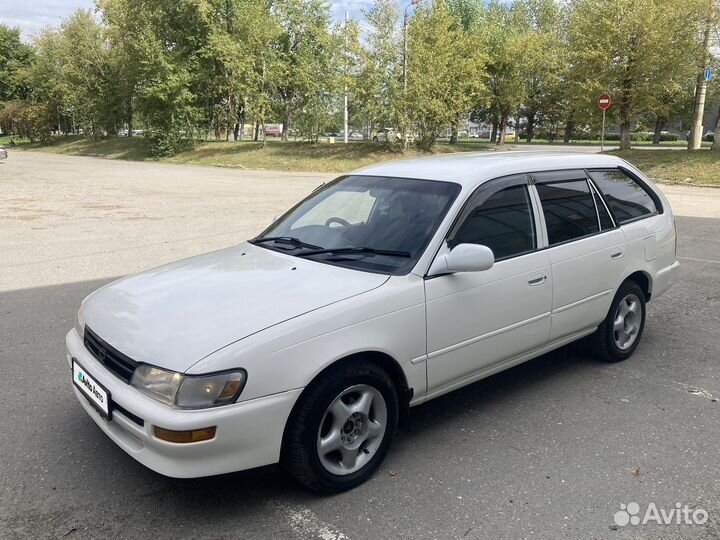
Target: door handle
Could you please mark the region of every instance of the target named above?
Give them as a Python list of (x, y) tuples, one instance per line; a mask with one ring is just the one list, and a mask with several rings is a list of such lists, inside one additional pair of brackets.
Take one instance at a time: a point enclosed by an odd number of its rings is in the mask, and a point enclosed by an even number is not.
[(612, 259), (618, 259), (622, 257), (623, 255), (623, 250), (621, 249), (617, 249), (616, 251), (612, 252), (610, 256), (611, 256)]
[(539, 285), (545, 282), (547, 278), (547, 274), (539, 274), (541, 275), (536, 275), (530, 276), (529, 280), (528, 278), (528, 283), (530, 286), (534, 286)]

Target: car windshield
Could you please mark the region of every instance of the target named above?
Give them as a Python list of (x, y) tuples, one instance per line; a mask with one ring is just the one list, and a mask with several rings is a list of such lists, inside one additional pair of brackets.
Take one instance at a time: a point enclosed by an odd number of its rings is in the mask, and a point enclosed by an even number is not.
[(250, 242), (260, 246), (325, 263), (367, 271), (397, 275), (408, 273), (422, 253), (460, 190), (460, 185), (449, 182), (370, 176), (345, 176), (321, 187), (275, 222), (259, 236)]

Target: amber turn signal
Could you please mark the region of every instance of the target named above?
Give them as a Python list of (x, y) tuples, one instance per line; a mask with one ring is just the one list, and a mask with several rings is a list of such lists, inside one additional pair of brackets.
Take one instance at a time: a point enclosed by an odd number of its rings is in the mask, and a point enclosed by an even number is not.
[(199, 442), (209, 440), (214, 438), (216, 433), (216, 426), (215, 426), (193, 430), (181, 431), (176, 431), (165, 429), (154, 425), (154, 433), (157, 438), (170, 442), (177, 443), (188, 443)]

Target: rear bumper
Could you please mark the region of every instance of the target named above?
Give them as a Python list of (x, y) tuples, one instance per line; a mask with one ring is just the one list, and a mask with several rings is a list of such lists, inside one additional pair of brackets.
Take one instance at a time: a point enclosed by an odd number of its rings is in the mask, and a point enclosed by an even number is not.
[(677, 260), (674, 263), (658, 271), (653, 280), (652, 295), (653, 299), (661, 295), (669, 289), (677, 280), (679, 272), (680, 264)]
[[(288, 417), (302, 389), (297, 389), (218, 408), (201, 410), (179, 410), (168, 407), (146, 396), (113, 375), (88, 352), (74, 329), (66, 335), (67, 360), (70, 365), (73, 357), (81, 363), (88, 373), (110, 392), (112, 402), (131, 414), (114, 408), (110, 422), (101, 416), (68, 378), (74, 392), (83, 409), (112, 440), (132, 457), (149, 468), (163, 475), (180, 478), (202, 477), (247, 469), (275, 463), (279, 460), (283, 432)], [(154, 425), (171, 430), (188, 430), (217, 426), (216, 436), (208, 441), (180, 444), (168, 442), (154, 437)]]

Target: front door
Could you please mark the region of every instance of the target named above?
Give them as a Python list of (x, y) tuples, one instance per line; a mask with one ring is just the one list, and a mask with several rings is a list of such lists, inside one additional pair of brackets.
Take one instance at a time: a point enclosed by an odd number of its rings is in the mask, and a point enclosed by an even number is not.
[(543, 346), (549, 340), (552, 293), (551, 265), (547, 251), (538, 249), (539, 218), (533, 208), (525, 174), (492, 181), (480, 187), (471, 197), (450, 233), (443, 249), (448, 250), (461, 243), (474, 243), (489, 246), (493, 251), (497, 262), (487, 271), (455, 273), (427, 278), (425, 282), (427, 307), (428, 393), (441, 393), (480, 377), (506, 361)]

